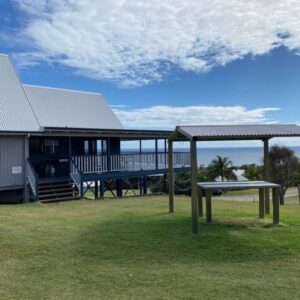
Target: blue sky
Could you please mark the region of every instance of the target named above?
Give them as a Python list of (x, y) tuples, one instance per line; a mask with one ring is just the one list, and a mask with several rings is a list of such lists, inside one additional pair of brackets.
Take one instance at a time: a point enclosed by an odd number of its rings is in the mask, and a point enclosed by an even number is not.
[(0, 51), (11, 55), (23, 83), (100, 92), (114, 109), (126, 127), (153, 128), (172, 128), (177, 124), (267, 123), (271, 122), (300, 123), (299, 113), (300, 79), (300, 22), (298, 18), (300, 9), (298, 4), (290, 5), (290, 1), (278, 1), (273, 5), (267, 1), (239, 1), (235, 0), (189, 1), (178, 0), (161, 2), (115, 0), (113, 4), (107, 0), (101, 0), (96, 4), (89, 0), (68, 1), (64, 0), (21, 0), (0, 2)]

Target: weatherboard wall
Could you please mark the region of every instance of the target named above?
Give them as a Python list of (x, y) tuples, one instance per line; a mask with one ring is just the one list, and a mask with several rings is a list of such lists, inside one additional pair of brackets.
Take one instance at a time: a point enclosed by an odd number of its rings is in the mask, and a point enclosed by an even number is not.
[(24, 179), (25, 161), (24, 157), (25, 145), (25, 138), (16, 136), (0, 136), (0, 190), (19, 188), (23, 188), (24, 184)]

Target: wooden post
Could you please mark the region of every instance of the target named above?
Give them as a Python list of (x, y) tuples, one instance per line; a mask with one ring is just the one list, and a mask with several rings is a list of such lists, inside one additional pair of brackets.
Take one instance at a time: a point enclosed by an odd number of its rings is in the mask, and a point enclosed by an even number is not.
[(157, 171), (158, 168), (158, 139), (155, 139), (155, 167)]
[(106, 152), (107, 158), (107, 171), (110, 171), (112, 167), (111, 164), (112, 164), (111, 157), (111, 139), (109, 138), (107, 138), (107, 145), (106, 150), (107, 154)]
[(104, 180), (100, 180), (100, 197), (103, 198), (104, 196)]
[(300, 185), (298, 185), (298, 192), (299, 204), (300, 206)]
[(273, 204), (273, 224), (279, 224), (279, 197), (280, 199), (279, 192), (279, 188), (273, 188), (272, 192)]
[(174, 211), (174, 179), (173, 160), (173, 144), (172, 140), (168, 140), (168, 162), (169, 180), (169, 213), (173, 213)]
[(139, 182), (140, 196), (144, 195), (143, 194), (143, 178), (141, 177), (139, 178)]
[[(104, 141), (102, 138), (101, 143), (101, 168), (103, 168), (104, 164), (104, 154), (105, 156), (104, 147)], [(100, 181), (100, 185), (101, 187), (101, 182), (103, 181)], [(101, 195), (101, 191), (100, 193), (100, 197), (102, 197)], [(106, 161), (107, 163), (107, 158)]]
[[(270, 180), (269, 175), (269, 141), (270, 140), (267, 139), (263, 140), (264, 144), (264, 179), (265, 181), (269, 181)], [(265, 212), (266, 214), (270, 214), (270, 193), (269, 188), (265, 188), (265, 195), (264, 199), (265, 203)]]
[(147, 195), (148, 185), (147, 180), (147, 176), (144, 176), (143, 179), (143, 194), (146, 195)]
[(24, 184), (23, 199), (23, 203), (29, 203), (30, 199), (29, 198), (29, 184), (27, 174), (28, 170), (26, 169), (28, 168), (27, 161), (29, 157), (29, 138), (27, 135), (24, 139)]
[(165, 168), (167, 168), (167, 141), (168, 140), (164, 139), (164, 150), (165, 156), (164, 154), (165, 160)]
[(265, 198), (264, 200), (265, 194), (265, 189), (261, 188), (259, 190), (259, 218), (264, 218), (265, 216)]
[(142, 141), (140, 138), (139, 143), (139, 153), (142, 154)]
[(98, 199), (99, 197), (99, 187), (98, 180), (96, 180), (95, 183), (95, 188), (94, 186), (95, 190), (95, 199)]
[(198, 215), (199, 217), (203, 217), (203, 198), (202, 189), (200, 188), (198, 188)]
[(71, 173), (71, 169), (72, 161), (71, 163), (72, 155), (72, 141), (70, 135), (68, 138), (68, 148), (69, 164), (69, 173)]
[(117, 197), (122, 197), (123, 195), (122, 179), (117, 179), (116, 182), (116, 189)]
[(198, 171), (197, 162), (197, 148), (196, 141), (192, 140), (190, 143), (191, 164), (191, 197), (192, 217), (192, 229), (193, 233), (198, 233), (198, 200), (197, 189), (198, 191), (197, 184), (197, 175)]
[(81, 175), (80, 178), (80, 198), (83, 198), (84, 194), (84, 190), (83, 192), (84, 186), (83, 181)]
[(206, 190), (206, 223), (208, 224), (212, 223), (212, 208), (211, 204), (212, 192), (211, 190)]

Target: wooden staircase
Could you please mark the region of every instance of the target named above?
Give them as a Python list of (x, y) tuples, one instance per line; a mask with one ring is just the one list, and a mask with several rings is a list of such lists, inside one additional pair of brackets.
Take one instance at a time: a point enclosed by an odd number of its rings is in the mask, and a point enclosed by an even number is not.
[(56, 202), (61, 201), (79, 199), (79, 194), (73, 182), (69, 181), (64, 181), (64, 182), (42, 183), (39, 184), (39, 201), (42, 203)]

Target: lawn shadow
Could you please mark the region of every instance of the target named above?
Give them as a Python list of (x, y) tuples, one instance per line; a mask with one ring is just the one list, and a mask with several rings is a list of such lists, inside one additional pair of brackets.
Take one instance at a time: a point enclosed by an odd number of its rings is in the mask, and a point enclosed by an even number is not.
[(91, 225), (74, 243), (72, 249), (79, 255), (83, 255), (87, 262), (95, 263), (108, 262), (119, 264), (126, 264), (130, 262), (145, 264), (150, 264), (159, 262), (164, 263), (180, 262), (185, 263), (218, 262), (222, 263), (235, 262), (264, 261), (289, 255), (289, 251), (281, 246), (280, 238), (276, 233), (279, 229), (272, 226), (267, 222), (252, 218), (215, 218), (214, 224), (205, 224), (202, 219), (199, 223), (199, 235), (191, 234), (191, 219), (182, 215), (159, 214), (143, 216), (139, 215), (129, 215), (124, 214), (108, 221)]

